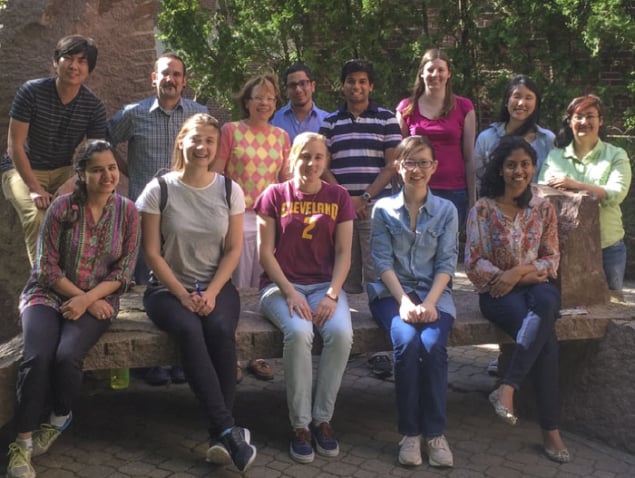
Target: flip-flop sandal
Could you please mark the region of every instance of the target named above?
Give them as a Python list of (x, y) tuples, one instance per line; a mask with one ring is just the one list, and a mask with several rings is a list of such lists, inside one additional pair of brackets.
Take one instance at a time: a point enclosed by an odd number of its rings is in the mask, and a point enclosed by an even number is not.
[(251, 372), (257, 379), (264, 380), (273, 380), (274, 376), (272, 367), (263, 359), (253, 359), (249, 361), (247, 366), (247, 370)]
[(383, 379), (392, 376), (392, 361), (389, 354), (383, 352), (372, 354), (372, 356), (368, 359), (368, 365), (370, 368), (372, 373), (375, 377)]

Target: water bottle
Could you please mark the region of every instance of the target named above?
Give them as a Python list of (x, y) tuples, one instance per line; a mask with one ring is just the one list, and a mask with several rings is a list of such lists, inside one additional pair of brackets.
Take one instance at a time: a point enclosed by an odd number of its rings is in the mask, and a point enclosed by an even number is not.
[(129, 372), (129, 368), (118, 368), (110, 370), (110, 385), (112, 389), (117, 390), (126, 389), (129, 385), (129, 379), (130, 377)]

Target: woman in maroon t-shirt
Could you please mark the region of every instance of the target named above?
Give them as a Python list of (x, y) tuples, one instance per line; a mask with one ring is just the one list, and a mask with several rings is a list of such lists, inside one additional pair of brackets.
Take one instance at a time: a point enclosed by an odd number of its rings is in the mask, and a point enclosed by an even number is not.
[[(339, 455), (339, 446), (330, 424), (337, 396), (352, 344), (352, 324), (347, 299), (342, 287), (350, 267), (354, 209), (348, 193), (343, 187), (323, 181), (321, 176), (327, 166), (328, 154), (325, 138), (317, 133), (302, 133), (296, 137), (289, 156), (294, 178), (283, 183), (270, 185), (257, 200), (254, 208), (258, 215), (258, 248), (260, 262), (265, 271), (261, 281), (261, 305), (264, 315), (284, 333), (283, 357), (287, 395), (292, 432), (290, 455), (297, 462), (308, 463), (314, 460), (313, 440), (318, 454), (330, 457)], [(322, 336), (324, 344), (319, 366), (315, 395), (312, 406), (312, 346), (315, 327)]]

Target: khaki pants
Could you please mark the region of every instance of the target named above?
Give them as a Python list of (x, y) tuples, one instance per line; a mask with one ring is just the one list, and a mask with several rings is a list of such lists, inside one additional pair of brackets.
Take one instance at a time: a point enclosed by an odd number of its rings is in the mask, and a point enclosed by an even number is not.
[[(17, 213), (24, 232), (25, 242), (30, 263), (32, 266), (36, 258), (36, 247), (40, 226), (44, 216), (45, 210), (38, 209), (31, 198), (29, 189), (16, 170), (12, 169), (2, 174), (2, 190), (5, 197), (13, 206)], [(73, 175), (73, 166), (67, 166), (51, 170), (33, 170), (34, 175), (47, 192), (52, 194)]]
[(343, 287), (346, 292), (350, 294), (357, 294), (365, 292), (367, 283), (378, 280), (374, 269), (374, 265), (370, 248), (371, 227), (372, 223), (371, 219), (355, 219), (353, 223), (354, 227), (353, 232), (351, 259), (351, 266)]

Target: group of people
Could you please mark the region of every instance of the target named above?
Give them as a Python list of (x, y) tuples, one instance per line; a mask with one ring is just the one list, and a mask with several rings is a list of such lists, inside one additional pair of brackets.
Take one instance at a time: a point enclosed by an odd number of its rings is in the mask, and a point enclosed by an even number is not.
[[(477, 136), (473, 102), (452, 93), (452, 62), (437, 48), (423, 54), (411, 96), (398, 104), (396, 115), (370, 99), (376, 80), (370, 61), (348, 60), (340, 72), (343, 105), (330, 115), (316, 106), (312, 98), (316, 85), (311, 70), (300, 62), (289, 67), (282, 78), (289, 104), (277, 110), (281, 89), (272, 73), (249, 78), (238, 96), (243, 119), (222, 125), (202, 106), (181, 96), (187, 81), (185, 64), (172, 52), (160, 56), (151, 77), (157, 95), (128, 105), (107, 121), (104, 105), (82, 84), (96, 65), (97, 49), (92, 40), (75, 34), (60, 40), (54, 53), (56, 77), (26, 82), (18, 91), (11, 110), (8, 147), (2, 163), (2, 188), (22, 221), (32, 272), (20, 301), (25, 346), (17, 382), (16, 439), (10, 446), (9, 478), (35, 477), (31, 458), (46, 452), (72, 420), (72, 403), (80, 388), (82, 359), (118, 314), (118, 298), (134, 281), (147, 284), (143, 300), (149, 319), (177, 340), (185, 378), (207, 416), (210, 441), (206, 460), (247, 470), (257, 455), (248, 429), (237, 425), (233, 415), (237, 370), (235, 335), (240, 309), (239, 288), (259, 287), (262, 313), (284, 333), (283, 361), (290, 426), (289, 454), (298, 463), (311, 463), (316, 453), (330, 458), (339, 455), (339, 444), (331, 422), (354, 336), (346, 293), (368, 292), (371, 315), (390, 336), (393, 343), (400, 463), (409, 466), (422, 464), (422, 445), (432, 466), (453, 467), (453, 455), (446, 438), (447, 340), (456, 314), (451, 283), (458, 262), (458, 231), (466, 226), (465, 271), (478, 290), (482, 314), (514, 338), (516, 345), (498, 388), (488, 397), (497, 416), (514, 426), (514, 394), (529, 373), (535, 381), (545, 455), (558, 463), (571, 460), (559, 433), (558, 344), (554, 329), (561, 301), (554, 283), (559, 261), (556, 211), (550, 203), (531, 193), (536, 180), (560, 189), (587, 191), (599, 200), (603, 262), (610, 289), (621, 290), (626, 256), (620, 206), (630, 186), (631, 172), (626, 152), (603, 141), (604, 110), (599, 98), (589, 95), (572, 100), (558, 136), (539, 126), (540, 92), (527, 76), (514, 77), (505, 92), (499, 120)], [(312, 341), (317, 331), (324, 343), (313, 387)], [(115, 192), (122, 172), (129, 177), (129, 199)], [(128, 142), (127, 162), (120, 159), (112, 144)], [(50, 415), (41, 425), (39, 416), (50, 407)]]

